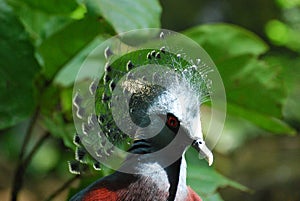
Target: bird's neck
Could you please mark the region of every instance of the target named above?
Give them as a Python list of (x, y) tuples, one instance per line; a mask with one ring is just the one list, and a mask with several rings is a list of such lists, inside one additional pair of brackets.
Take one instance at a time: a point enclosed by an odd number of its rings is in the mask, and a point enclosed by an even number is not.
[(186, 176), (186, 162), (184, 156), (182, 156), (182, 157), (172, 164), (166, 168), (165, 169), (167, 173), (170, 185), (169, 192), (169, 196), (168, 200), (170, 201), (177, 200), (184, 200), (183, 197), (184, 199), (187, 195)]
[[(139, 140), (134, 142), (132, 146), (128, 151), (132, 153), (139, 154), (141, 155), (138, 155), (137, 163), (133, 163), (130, 159), (124, 162), (123, 167), (130, 168), (134, 169), (134, 172), (141, 176), (141, 178), (150, 178), (152, 182), (154, 182), (156, 186), (161, 189), (167, 190), (169, 195), (168, 201), (178, 200), (182, 200), (187, 196), (186, 175), (186, 162), (184, 156), (184, 151), (180, 158), (166, 167), (164, 165), (161, 161), (157, 161), (150, 157), (150, 153), (156, 151), (150, 143), (144, 140)], [(163, 160), (163, 156), (159, 159)]]

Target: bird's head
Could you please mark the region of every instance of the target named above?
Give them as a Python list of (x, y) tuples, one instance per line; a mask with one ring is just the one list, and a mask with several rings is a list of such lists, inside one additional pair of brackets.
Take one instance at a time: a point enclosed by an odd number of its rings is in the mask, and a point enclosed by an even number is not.
[(181, 156), (190, 145), (198, 151), (201, 157), (206, 159), (211, 166), (213, 159), (213, 155), (206, 145), (203, 138), (200, 115), (201, 94), (196, 93), (190, 82), (188, 82), (187, 78), (174, 71), (167, 71), (165, 74), (156, 75), (158, 80), (164, 80), (163, 82), (155, 83), (144, 79), (140, 79), (141, 75), (134, 79), (128, 79), (124, 81), (122, 87), (131, 92), (129, 103), (129, 109), (130, 117), (134, 124), (138, 126), (134, 135), (134, 139), (143, 139), (150, 143), (153, 151), (157, 151), (168, 147), (167, 151), (171, 151), (175, 155), (177, 154)]

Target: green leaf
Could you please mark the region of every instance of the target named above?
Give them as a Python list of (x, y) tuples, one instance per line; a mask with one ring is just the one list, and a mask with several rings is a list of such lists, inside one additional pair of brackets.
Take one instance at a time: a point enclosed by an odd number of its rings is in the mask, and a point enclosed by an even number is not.
[(202, 200), (204, 201), (224, 201), (220, 195), (221, 194), (216, 194), (218, 193), (214, 194), (204, 197), (206, 198), (204, 199)]
[(30, 116), (36, 106), (35, 95), (34, 79), (40, 68), (34, 56), (34, 50), (24, 29), (24, 28), (13, 13), (11, 8), (6, 5), (4, 1), (0, 1), (0, 45), (0, 89), (0, 130), (16, 124)]
[(265, 53), (268, 49), (267, 44), (257, 36), (251, 32), (238, 26), (226, 24), (209, 24), (192, 28), (184, 32), (184, 34), (193, 39), (204, 48), (216, 63), (229, 57), (247, 54), (258, 55)]
[(58, 32), (54, 34), (43, 42), (38, 49), (39, 56), (44, 67), (44, 73), (47, 79), (53, 79), (57, 72), (67, 63), (79, 52), (95, 38), (99, 34), (112, 34), (113, 32), (109, 26), (105, 21), (98, 21), (96, 18), (88, 17), (81, 20), (75, 21), (71, 23)]
[(284, 55), (280, 53), (281, 54), (270, 54), (263, 58), (269, 65), (276, 66), (280, 66), (282, 70), (283, 70), (282, 75), (285, 85), (286, 86), (288, 95), (287, 99), (284, 104), (283, 110), (283, 114), (285, 118), (290, 123), (294, 126), (294, 127), (299, 128), (300, 118), (300, 113), (297, 111), (300, 111), (300, 92), (299, 94), (300, 88), (300, 58), (296, 56), (297, 55), (293, 56)]
[[(72, 85), (73, 84), (81, 66), (86, 58), (92, 51), (93, 50), (104, 41), (104, 38), (100, 36), (98, 36), (89, 44), (83, 49), (71, 60), (63, 67), (56, 77), (54, 81), (55, 83), (56, 84), (67, 87)], [(99, 61), (98, 60), (100, 66), (100, 59)]]
[(42, 106), (41, 109), (41, 120), (42, 124), (46, 130), (50, 132), (50, 134), (63, 140), (64, 144), (68, 147), (73, 147), (73, 138), (75, 130), (71, 115), (71, 96), (72, 92), (71, 89), (60, 89), (52, 85), (44, 89), (44, 90), (40, 100)]
[(258, 60), (254, 57), (250, 55), (244, 55), (242, 56), (233, 57), (218, 64), (218, 68), (221, 75), (227, 92), (228, 108), (228, 112), (246, 119), (266, 130), (276, 133), (283, 134), (283, 133), (292, 134), (296, 133), (293, 129), (281, 120), (283, 117), (282, 112), (282, 108), (287, 95), (282, 80), (278, 79), (281, 73), (280, 68), (271, 67), (266, 63)]
[[(70, 13), (68, 12), (72, 11), (74, 6), (72, 6), (72, 9), (68, 8), (65, 12), (67, 13), (57, 13), (55, 1), (42, 1), (42, 4), (38, 4), (36, 7), (34, 1), (32, 1), (33, 3), (16, 0), (9, 0), (10, 5), (14, 8), (16, 14), (20, 19), (27, 31), (30, 35), (33, 41), (36, 46), (40, 44), (43, 40), (53, 34), (62, 29), (70, 23), (72, 22), (72, 18), (74, 18), (84, 14), (85, 7), (81, 5), (77, 6), (77, 9)], [(46, 9), (54, 8), (55, 13), (49, 12), (40, 7), (44, 4), (50, 4)], [(63, 4), (61, 5), (67, 6), (67, 4)], [(39, 2), (41, 1), (36, 1)]]
[(87, 7), (91, 10), (97, 14), (102, 16), (113, 26), (117, 33), (129, 31), (134, 29), (151, 28), (156, 28), (160, 27), (160, 16), (162, 10), (160, 6), (159, 1), (155, 0), (147, 0), (149, 1), (141, 0), (134, 0), (136, 1), (128, 0), (87, 0)]
[[(72, 112), (72, 98), (73, 88), (71, 87), (67, 88), (63, 88), (60, 93), (60, 103), (62, 112), (67, 114), (71, 116)], [(72, 119), (73, 118), (69, 119), (72, 120)]]
[(53, 112), (52, 115), (44, 115), (42, 118), (42, 123), (47, 130), (55, 137), (59, 138), (63, 140), (65, 146), (70, 148), (74, 148), (73, 139), (73, 138), (75, 131), (74, 124), (72, 123), (68, 123), (68, 124), (64, 122), (63, 114), (58, 112)]
[(217, 196), (217, 189), (229, 186), (243, 191), (248, 191), (248, 188), (238, 183), (227, 178), (219, 173), (213, 168), (208, 166), (206, 162), (202, 160), (198, 159), (198, 155), (195, 150), (190, 150), (186, 153), (187, 163), (188, 163), (187, 170), (187, 183), (205, 200), (218, 200), (219, 196)]
[[(75, 10), (78, 4), (77, 4), (76, 0), (64, 0), (63, 2), (59, 0), (44, 1), (38, 0), (21, 0), (23, 1), (19, 1), (37, 10), (40, 10), (44, 12), (56, 14), (65, 14), (70, 13), (74, 10)], [(15, 0), (15, 2), (18, 2), (18, 0)], [(12, 1), (14, 0), (10, 0), (8, 1)]]
[(281, 113), (281, 109), (284, 99), (285, 95), (285, 91), (282, 85), (282, 81), (276, 78), (279, 73), (277, 69), (271, 68), (267, 64), (260, 61), (250, 55), (242, 55), (244, 56), (233, 57), (229, 59), (218, 64), (218, 68), (223, 80), (227, 94), (227, 99), (229, 103), (236, 104), (243, 108), (247, 108), (263, 114), (267, 114), (278, 118), (282, 117)]
[(286, 90), (283, 84), (282, 75), (282, 69), (277, 66), (271, 66), (267, 63), (258, 59), (258, 56), (264, 53), (268, 50), (268, 46), (258, 37), (252, 33), (239, 27), (225, 24), (211, 24), (192, 28), (184, 33), (193, 39), (205, 49), (213, 59), (217, 66), (223, 80), (225, 86), (227, 99), (229, 107), (228, 112), (246, 119), (262, 128), (275, 133), (286, 133), (293, 134), (295, 131), (283, 121), (282, 108), (287, 96)]
[(262, 114), (252, 110), (248, 110), (247, 108), (242, 108), (237, 105), (235, 105), (227, 104), (227, 106), (228, 112), (234, 115), (241, 117), (250, 121), (260, 127), (275, 134), (287, 134), (294, 135), (296, 134), (296, 130), (283, 121), (279, 119), (275, 118), (271, 116), (265, 115)]

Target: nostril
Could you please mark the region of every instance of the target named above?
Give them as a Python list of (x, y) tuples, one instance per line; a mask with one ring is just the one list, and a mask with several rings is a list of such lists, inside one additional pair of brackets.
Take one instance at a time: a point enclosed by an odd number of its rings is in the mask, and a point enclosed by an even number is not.
[(203, 144), (202, 140), (198, 139), (196, 140), (194, 140), (192, 144), (192, 146), (197, 146), (198, 144), (198, 146)]

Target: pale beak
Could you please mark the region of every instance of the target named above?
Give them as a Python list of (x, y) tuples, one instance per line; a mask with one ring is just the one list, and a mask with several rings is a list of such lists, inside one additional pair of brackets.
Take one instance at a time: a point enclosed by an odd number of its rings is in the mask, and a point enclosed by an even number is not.
[(193, 141), (192, 146), (193, 147), (199, 152), (199, 158), (205, 158), (209, 165), (210, 166), (212, 165), (213, 161), (213, 155), (212, 153), (206, 145), (204, 141), (200, 139), (198, 139)]

